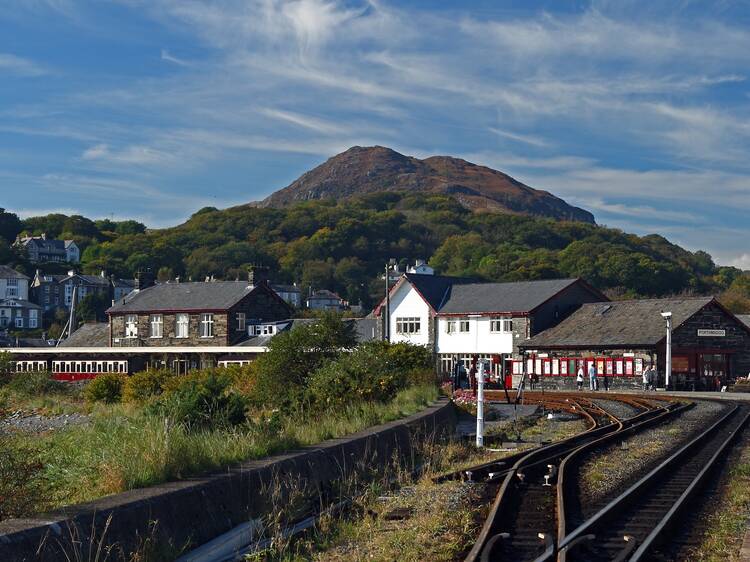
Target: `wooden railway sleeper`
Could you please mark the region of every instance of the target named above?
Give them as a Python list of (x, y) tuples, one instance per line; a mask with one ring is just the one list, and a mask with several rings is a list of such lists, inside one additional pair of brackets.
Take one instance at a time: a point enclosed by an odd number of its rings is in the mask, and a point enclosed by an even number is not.
[(568, 552), (576, 548), (584, 543), (590, 543), (596, 539), (596, 534), (586, 534), (578, 537), (574, 540), (560, 549), (558, 554), (564, 558)]
[(554, 538), (554, 533), (545, 533), (541, 532), (537, 534), (539, 538), (545, 541), (545, 551), (538, 557), (533, 562), (546, 562), (553, 559), (556, 551), (556, 547)]

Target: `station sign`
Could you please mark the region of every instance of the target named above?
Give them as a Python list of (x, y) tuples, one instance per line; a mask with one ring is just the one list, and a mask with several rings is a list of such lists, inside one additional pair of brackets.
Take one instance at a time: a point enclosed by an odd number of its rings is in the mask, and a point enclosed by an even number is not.
[(702, 337), (726, 337), (726, 330), (722, 329), (697, 329), (697, 336)]

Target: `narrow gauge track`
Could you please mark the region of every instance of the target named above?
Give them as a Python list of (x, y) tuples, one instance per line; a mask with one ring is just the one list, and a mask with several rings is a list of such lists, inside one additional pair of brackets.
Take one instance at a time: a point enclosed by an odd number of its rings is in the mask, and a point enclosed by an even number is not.
[(704, 431), (687, 443), (590, 518), (580, 523), (571, 532), (566, 532), (566, 522), (575, 523), (575, 516), (569, 512), (573, 503), (565, 500), (566, 470), (561, 466), (561, 478), (558, 483), (558, 498), (559, 504), (557, 560), (561, 562), (572, 560), (597, 561), (601, 560), (630, 561), (653, 560), (654, 550), (665, 537), (670, 528), (677, 523), (683, 509), (693, 495), (698, 492), (704, 480), (726, 452), (734, 439), (750, 419), (750, 405), (735, 405), (726, 411)]
[[(555, 483), (557, 468), (566, 457), (575, 451), (605, 444), (628, 434), (643, 430), (693, 405), (666, 401), (662, 407), (654, 407), (631, 396), (623, 398), (643, 412), (621, 421), (582, 395), (556, 395), (575, 411), (584, 412), (595, 421), (595, 425), (582, 433), (567, 439), (504, 459), (493, 466), (489, 463), (462, 472), (475, 480), (480, 479), (486, 482), (499, 482), (499, 489), (478, 539), (466, 558), (466, 562), (498, 560), (552, 560), (556, 551), (555, 532), (557, 528), (555, 504), (559, 500)], [(537, 400), (550, 400), (550, 396), (542, 397), (538, 393), (527, 397), (526, 402)]]

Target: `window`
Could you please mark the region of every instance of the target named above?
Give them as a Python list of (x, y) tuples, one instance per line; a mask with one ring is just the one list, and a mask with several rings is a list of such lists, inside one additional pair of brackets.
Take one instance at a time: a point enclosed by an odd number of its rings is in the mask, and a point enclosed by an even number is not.
[(150, 338), (163, 338), (163, 316), (160, 314), (150, 315)]
[(200, 337), (207, 338), (214, 336), (213, 324), (214, 324), (213, 314), (209, 313), (202, 313), (200, 320), (200, 328), (199, 332)]
[(504, 318), (492, 318), (490, 325), (490, 331), (494, 333), (507, 333), (512, 332), (512, 319)]
[(127, 315), (125, 325), (125, 338), (136, 338), (138, 334), (137, 321), (137, 315)]
[(458, 323), (458, 331), (462, 333), (468, 333), (470, 330), (470, 324), (469, 320), (460, 320)]
[(274, 326), (272, 325), (264, 325), (262, 326), (261, 327), (261, 335), (273, 335), (274, 333)]
[(23, 317), (19, 317), (21, 316), (15, 318), (15, 326), (19, 328), (23, 328), (24, 324)]
[(421, 331), (421, 323), (420, 318), (416, 317), (397, 317), (396, 320), (396, 332), (402, 334), (419, 334)]
[(18, 296), (18, 279), (14, 278), (11, 278), (6, 281), (7, 286), (6, 291), (6, 298), (12, 298)]
[(38, 326), (38, 311), (34, 309), (30, 310), (29, 311), (29, 328), (37, 328)]
[(189, 334), (189, 314), (181, 313), (176, 315), (176, 323), (175, 338), (187, 338)]
[(237, 330), (240, 331), (245, 331), (246, 329), (246, 313), (242, 312), (238, 312), (237, 315)]
[(446, 333), (450, 334), (455, 333), (456, 329), (456, 322), (454, 321), (447, 321), (446, 324)]

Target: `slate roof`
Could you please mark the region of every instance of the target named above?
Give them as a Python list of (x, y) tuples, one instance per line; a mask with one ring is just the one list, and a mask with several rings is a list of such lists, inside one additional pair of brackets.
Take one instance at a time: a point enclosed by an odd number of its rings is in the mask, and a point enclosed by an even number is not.
[(438, 310), (438, 314), (452, 314), (530, 312), (565, 289), (578, 282), (577, 278), (517, 282), (457, 284), (451, 287), (444, 303)]
[(736, 315), (739, 320), (749, 327), (750, 327), (750, 314), (746, 315)]
[(5, 279), (13, 278), (20, 279), (29, 279), (29, 277), (23, 274), (8, 266), (4, 265), (0, 265), (0, 278)]
[(660, 313), (664, 311), (672, 312), (673, 331), (705, 306), (714, 301), (714, 297), (698, 297), (696, 298), (677, 298), (633, 300), (583, 304), (577, 311), (557, 325), (521, 343), (520, 347), (528, 349), (581, 348), (632, 348), (654, 346), (666, 336), (666, 323)]
[(212, 282), (201, 282), (167, 283), (152, 286), (137, 292), (131, 292), (109, 309), (107, 313), (119, 313), (184, 310), (188, 311), (207, 310), (227, 310), (259, 286), (248, 285), (247, 281), (216, 281)]
[(408, 273), (403, 275), (415, 288), (434, 310), (438, 310), (448, 291), (451, 287), (469, 283), (478, 284), (477, 279), (424, 274), (414, 274)]
[(28, 309), (35, 309), (40, 310), (43, 308), (41, 306), (33, 302), (26, 300), (10, 297), (12, 298), (0, 299), (0, 307), (14, 307)]
[(89, 323), (83, 325), (74, 332), (71, 336), (64, 340), (58, 345), (61, 347), (108, 347), (109, 343), (109, 325), (106, 323)]

